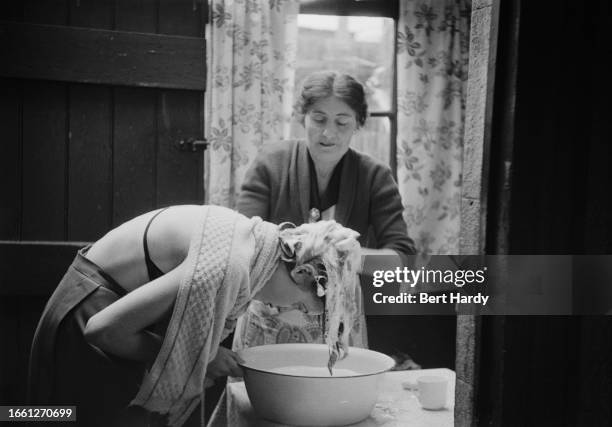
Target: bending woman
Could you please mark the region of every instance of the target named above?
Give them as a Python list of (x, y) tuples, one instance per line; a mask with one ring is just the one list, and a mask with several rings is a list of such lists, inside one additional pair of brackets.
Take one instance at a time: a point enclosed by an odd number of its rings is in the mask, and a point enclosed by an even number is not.
[[(350, 148), (352, 136), (366, 123), (367, 105), (363, 86), (349, 75), (331, 71), (323, 71), (306, 76), (294, 110), (306, 130), (306, 140), (284, 141), (264, 147), (246, 175), (237, 204), (237, 209), (248, 217), (257, 216), (274, 223), (291, 222), (299, 224), (327, 219), (333, 219), (359, 233), (362, 247), (362, 273), (369, 274), (375, 270), (393, 269), (398, 266), (408, 265), (408, 257), (416, 252), (412, 241), (407, 234), (407, 228), (402, 216), (403, 209), (398, 189), (389, 167), (364, 154)], [(299, 304), (291, 308), (277, 307), (254, 301), (239, 321), (234, 339), (234, 349), (264, 344), (291, 342), (323, 342), (321, 319)], [(351, 334), (351, 345), (368, 346), (363, 311)], [(361, 305), (361, 294), (357, 296)]]
[[(149, 411), (166, 415), (169, 425), (182, 425), (199, 403), (206, 377), (221, 375), (240, 375), (239, 357), (228, 350), (218, 352), (219, 342), (232, 331), (238, 318), (252, 298), (279, 305), (303, 304), (315, 312), (323, 312), (323, 303), (316, 295), (313, 277), (286, 268), (281, 243), (290, 238), (292, 243), (322, 231), (312, 228), (301, 230), (302, 236), (292, 236), (293, 230), (279, 231), (279, 227), (258, 218), (250, 219), (229, 209), (213, 206), (174, 206), (161, 211), (147, 213), (129, 221), (111, 231), (91, 246), (80, 251), (46, 306), (35, 334), (31, 355), (29, 385), (30, 402), (34, 404), (77, 405), (77, 425), (91, 426), (141, 425), (143, 418), (133, 418), (127, 406), (136, 405)], [(339, 235), (350, 239), (355, 233), (336, 225)], [(327, 242), (324, 249), (328, 250), (336, 242)]]

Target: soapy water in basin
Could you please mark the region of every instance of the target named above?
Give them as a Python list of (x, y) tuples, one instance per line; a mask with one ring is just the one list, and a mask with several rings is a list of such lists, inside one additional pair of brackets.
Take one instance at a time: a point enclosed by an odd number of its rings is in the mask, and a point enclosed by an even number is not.
[[(269, 369), (270, 372), (288, 375), (310, 377), (330, 377), (329, 369), (326, 367), (298, 366), (284, 366), (286, 367), (281, 367)], [(360, 375), (358, 372), (349, 369), (337, 368), (333, 368), (333, 377), (348, 377)]]

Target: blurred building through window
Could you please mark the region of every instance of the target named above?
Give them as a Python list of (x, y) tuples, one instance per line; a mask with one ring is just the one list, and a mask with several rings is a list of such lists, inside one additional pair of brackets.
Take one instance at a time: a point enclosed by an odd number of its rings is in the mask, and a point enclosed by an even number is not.
[[(390, 18), (299, 14), (298, 19), (298, 46), (296, 68), (296, 92), (300, 88), (303, 78), (312, 72), (319, 70), (331, 69), (351, 74), (359, 80), (366, 88), (370, 116), (365, 125), (353, 138), (352, 147), (360, 151), (365, 152), (387, 164), (391, 164), (391, 121), (396, 117), (393, 110), (394, 52), (394, 20)], [(303, 127), (294, 121), (292, 128), (292, 136), (304, 138)]]

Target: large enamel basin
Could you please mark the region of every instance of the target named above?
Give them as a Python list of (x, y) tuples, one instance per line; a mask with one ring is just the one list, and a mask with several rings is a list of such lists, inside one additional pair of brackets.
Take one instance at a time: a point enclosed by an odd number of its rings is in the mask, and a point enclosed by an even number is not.
[(394, 360), (381, 353), (365, 349), (351, 347), (348, 356), (334, 366), (334, 376), (330, 376), (327, 370), (328, 348), (325, 344), (278, 344), (253, 347), (239, 351), (245, 362), (243, 365), (245, 385), (253, 408), (260, 417), (274, 422), (298, 426), (340, 426), (358, 422), (368, 417), (377, 400), (379, 386), (383, 373), (394, 367)]

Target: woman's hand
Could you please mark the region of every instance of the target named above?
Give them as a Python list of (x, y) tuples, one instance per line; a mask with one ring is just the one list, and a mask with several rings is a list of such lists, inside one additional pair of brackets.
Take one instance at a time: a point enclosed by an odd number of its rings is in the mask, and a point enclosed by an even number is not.
[(227, 348), (220, 346), (216, 356), (208, 365), (206, 375), (213, 379), (224, 376), (242, 377), (243, 373), (242, 369), (239, 365), (239, 363), (244, 363), (243, 359), (238, 354)]

